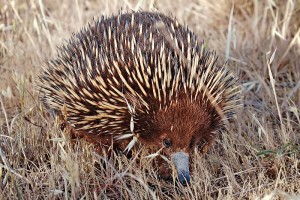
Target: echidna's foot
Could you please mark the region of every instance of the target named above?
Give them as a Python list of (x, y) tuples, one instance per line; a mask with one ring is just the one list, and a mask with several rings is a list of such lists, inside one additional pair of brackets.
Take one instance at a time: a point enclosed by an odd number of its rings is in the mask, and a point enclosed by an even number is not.
[(158, 172), (158, 178), (164, 180), (168, 182), (172, 182), (173, 181), (171, 170), (169, 171), (164, 169), (160, 169), (163, 167), (159, 167)]
[(158, 158), (157, 162), (158, 170), (158, 174), (159, 178), (169, 182), (172, 182), (173, 180), (172, 175), (172, 171), (171, 167), (166, 161), (161, 158)]

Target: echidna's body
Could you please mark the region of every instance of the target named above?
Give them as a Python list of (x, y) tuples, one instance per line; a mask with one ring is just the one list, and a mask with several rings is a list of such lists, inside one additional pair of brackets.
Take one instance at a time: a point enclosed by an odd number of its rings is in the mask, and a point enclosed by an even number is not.
[(60, 48), (58, 57), (50, 62), (40, 77), (41, 98), (45, 105), (64, 117), (77, 134), (83, 136), (93, 143), (108, 146), (113, 142), (117, 144), (121, 141), (128, 141), (127, 149), (131, 148), (136, 141), (148, 145), (153, 145), (163, 149), (164, 154), (171, 157), (177, 168), (181, 182), (189, 181), (188, 162), (188, 155), (196, 145), (209, 144), (213, 141), (215, 131), (221, 127), (223, 119), (231, 116), (232, 110), (236, 106), (238, 87), (234, 86), (235, 81), (231, 73), (223, 66), (216, 66), (216, 55), (204, 49), (203, 45), (197, 41), (196, 35), (170, 18), (158, 13), (134, 12), (135, 13), (122, 14), (110, 18), (98, 20), (92, 25), (82, 30), (71, 38), (67, 45)]

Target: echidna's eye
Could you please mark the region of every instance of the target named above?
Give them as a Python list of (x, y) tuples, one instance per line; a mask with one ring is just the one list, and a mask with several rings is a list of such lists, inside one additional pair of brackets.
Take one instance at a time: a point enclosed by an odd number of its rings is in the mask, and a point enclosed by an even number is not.
[(168, 138), (163, 140), (163, 145), (167, 148), (169, 148), (171, 145), (171, 140)]

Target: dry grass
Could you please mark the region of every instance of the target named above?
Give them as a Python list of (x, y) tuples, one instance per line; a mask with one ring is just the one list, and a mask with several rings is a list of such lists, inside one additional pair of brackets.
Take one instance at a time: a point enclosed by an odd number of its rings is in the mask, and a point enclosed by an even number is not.
[[(193, 0), (186, 2), (178, 0), (168, 1), (143, 1), (91, 0), (87, 1), (31, 0), (0, 0), (0, 92), (0, 174), (0, 199), (104, 199), (108, 198), (139, 199), (300, 199), (300, 189), (300, 80), (300, 2), (291, 0), (282, 1), (268, 0), (264, 1), (248, 0), (227, 1)], [(214, 146), (203, 159), (196, 154), (193, 166), (192, 181), (190, 187), (181, 187), (158, 179), (148, 159), (141, 158), (129, 160), (118, 155), (107, 160), (94, 153), (89, 145), (79, 140), (74, 146), (54, 124), (39, 104), (33, 84), (45, 60), (55, 56), (56, 47), (69, 37), (73, 31), (77, 31), (95, 16), (115, 14), (120, 8), (137, 10), (139, 7), (145, 10), (157, 9), (166, 14), (172, 13), (182, 23), (186, 23), (200, 38), (205, 40), (208, 47), (216, 50), (220, 55), (220, 62), (228, 59), (229, 67), (237, 74), (244, 89), (244, 108), (240, 110), (230, 126), (218, 138)]]

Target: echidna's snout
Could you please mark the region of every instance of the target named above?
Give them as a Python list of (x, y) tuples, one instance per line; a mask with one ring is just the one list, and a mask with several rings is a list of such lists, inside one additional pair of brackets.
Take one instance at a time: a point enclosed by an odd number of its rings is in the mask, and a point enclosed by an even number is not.
[(178, 152), (171, 154), (171, 158), (175, 166), (178, 173), (178, 178), (182, 185), (186, 185), (190, 183), (189, 163), (189, 155), (186, 153), (182, 151)]

